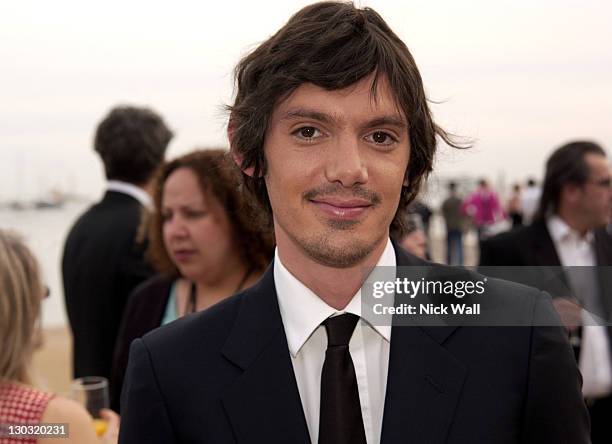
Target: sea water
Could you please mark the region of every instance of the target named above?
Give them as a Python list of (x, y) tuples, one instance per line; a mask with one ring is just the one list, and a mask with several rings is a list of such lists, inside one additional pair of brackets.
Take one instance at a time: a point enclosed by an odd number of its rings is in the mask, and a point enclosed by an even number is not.
[(68, 202), (60, 207), (40, 209), (30, 208), (19, 210), (0, 208), (0, 228), (14, 231), (20, 234), (39, 261), (41, 267), (44, 283), (51, 289), (50, 297), (43, 302), (42, 313), (42, 324), (44, 328), (62, 327), (67, 325), (67, 317), (65, 308), (61, 275), (61, 258), (65, 239), (72, 225), (78, 217), (82, 213), (90, 206), (92, 202)]

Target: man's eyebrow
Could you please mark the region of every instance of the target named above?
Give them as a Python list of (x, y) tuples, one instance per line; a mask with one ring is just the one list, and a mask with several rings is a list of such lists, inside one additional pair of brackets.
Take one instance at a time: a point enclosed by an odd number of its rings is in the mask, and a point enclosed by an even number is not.
[(386, 115), (388, 116), (383, 116), (375, 118), (364, 125), (364, 128), (370, 128), (380, 126), (393, 126), (397, 127), (401, 129), (406, 129), (408, 126), (406, 120), (398, 115)]
[[(323, 112), (302, 108), (297, 108), (289, 110), (281, 116), (281, 120), (289, 120), (299, 118), (305, 118), (319, 121), (323, 123), (332, 123), (337, 121), (338, 119), (333, 116)], [(408, 125), (404, 118), (398, 115), (386, 115), (384, 116), (376, 117), (362, 125), (365, 128), (370, 128), (378, 126), (384, 126), (388, 125), (397, 127), (403, 129), (408, 127)]]
[(319, 121), (323, 123), (333, 123), (336, 119), (332, 116), (328, 114), (317, 111), (304, 108), (295, 108), (289, 110), (281, 116), (281, 120), (289, 120), (299, 118), (305, 118)]

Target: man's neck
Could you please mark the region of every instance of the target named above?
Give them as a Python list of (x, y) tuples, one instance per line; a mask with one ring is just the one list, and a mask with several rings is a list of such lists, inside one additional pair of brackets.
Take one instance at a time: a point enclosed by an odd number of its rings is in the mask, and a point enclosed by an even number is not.
[(119, 192), (129, 195), (138, 200), (143, 205), (147, 207), (152, 207), (152, 199), (153, 183), (151, 182), (141, 185), (115, 180), (109, 180), (107, 184), (107, 190)]
[(590, 228), (587, 224), (582, 221), (580, 217), (575, 212), (563, 207), (560, 207), (557, 216), (573, 230), (579, 233), (583, 237), (586, 235)]
[(319, 263), (294, 248), (283, 248), (282, 242), (278, 244), (278, 255), (284, 267), (296, 278), (312, 291), (328, 305), (338, 310), (342, 310), (346, 307), (363, 284), (365, 279), (378, 262), (387, 244), (387, 238), (383, 238), (361, 263), (345, 268), (336, 268)]

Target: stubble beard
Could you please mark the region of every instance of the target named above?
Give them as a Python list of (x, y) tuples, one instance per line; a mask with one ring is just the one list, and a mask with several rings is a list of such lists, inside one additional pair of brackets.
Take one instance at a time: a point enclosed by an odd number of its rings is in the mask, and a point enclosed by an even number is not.
[(289, 237), (304, 253), (307, 257), (320, 264), (328, 267), (337, 268), (349, 268), (359, 265), (374, 249), (384, 236), (368, 241), (355, 238), (346, 241), (339, 245), (333, 240), (344, 233), (354, 231), (354, 228), (357, 223), (353, 221), (330, 221), (329, 225), (331, 229), (329, 232), (310, 236), (302, 236), (292, 233), (287, 233)]
[[(358, 230), (363, 221), (356, 220), (339, 220), (329, 219), (324, 222), (325, 228), (323, 232), (310, 235), (306, 233), (298, 233), (291, 230), (283, 230), (289, 239), (303, 252), (305, 256), (317, 263), (331, 268), (349, 268), (359, 265), (375, 248), (385, 237), (384, 233), (371, 241), (358, 238)], [(334, 183), (311, 189), (301, 195), (304, 202), (308, 202), (320, 197), (347, 195), (346, 191), (341, 185)], [(349, 191), (351, 196), (366, 199), (370, 202), (372, 209), (378, 207), (382, 200), (378, 194), (358, 184)], [(338, 242), (339, 237), (345, 240)]]

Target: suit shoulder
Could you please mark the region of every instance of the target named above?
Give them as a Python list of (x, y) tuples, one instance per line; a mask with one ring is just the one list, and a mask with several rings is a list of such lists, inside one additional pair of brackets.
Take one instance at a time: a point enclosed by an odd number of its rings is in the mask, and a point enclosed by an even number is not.
[(487, 280), (487, 287), (496, 297), (502, 300), (516, 301), (517, 300), (531, 300), (536, 296), (543, 294), (542, 291), (534, 287), (503, 279), (492, 277), (486, 277), (483, 275), (478, 275)]
[(130, 248), (141, 220), (140, 207), (138, 203), (134, 204), (129, 203), (118, 207), (114, 206), (110, 207), (102, 201), (93, 205), (78, 217), (70, 230), (66, 239), (66, 249), (70, 250), (75, 249), (80, 252), (87, 245), (126, 245)]
[(549, 326), (560, 327), (561, 323), (553, 307), (550, 295), (534, 287), (502, 279), (487, 277), (486, 292), (480, 297), (485, 301), (483, 305), (488, 308), (491, 325), (510, 326)]
[(126, 217), (131, 221), (139, 218), (142, 205), (134, 199), (126, 199), (110, 202), (106, 198), (93, 204), (79, 216), (75, 225), (90, 224), (100, 225), (99, 219), (102, 218), (112, 220), (119, 222), (127, 222), (125, 219)]
[(509, 247), (514, 245), (518, 242), (522, 242), (533, 237), (534, 229), (530, 226), (522, 226), (506, 232), (500, 233), (496, 235), (484, 240), (483, 243), (485, 245), (496, 246), (502, 246)]
[(542, 227), (531, 226), (519, 227), (507, 232), (501, 233), (482, 241), (480, 245), (480, 265), (522, 265), (525, 251), (542, 237)]
[(150, 332), (142, 338), (150, 350), (170, 353), (170, 357), (180, 349), (187, 347), (190, 348), (200, 343), (204, 344), (208, 347), (220, 348), (230, 333), (241, 306), (245, 293), (243, 292), (230, 297), (203, 311), (185, 316)]
[(83, 227), (89, 224), (89, 220), (92, 219), (92, 215), (95, 210), (94, 209), (97, 204), (94, 204), (81, 213), (79, 215), (73, 224), (69, 232), (68, 236), (69, 238), (73, 236), (80, 231), (83, 230)]
[[(436, 264), (432, 265), (433, 273), (431, 278), (444, 281), (481, 282), (483, 289), (482, 293), (475, 292), (470, 296), (459, 298), (463, 300), (478, 303), (482, 306), (484, 317), (478, 321), (486, 325), (533, 325), (536, 308), (541, 305), (550, 305), (550, 297), (537, 288), (506, 280), (484, 275), (476, 271), (470, 269), (445, 265)], [(455, 296), (451, 299), (455, 301)]]
[(506, 280), (484, 274), (478, 269), (470, 267), (460, 267), (443, 264), (423, 262), (422, 266), (428, 270), (427, 277), (428, 280), (442, 281), (484, 282), (486, 286), (485, 298), (488, 294), (499, 300), (507, 300), (511, 302), (523, 298), (530, 298), (541, 293), (538, 289), (530, 286), (508, 280)]

